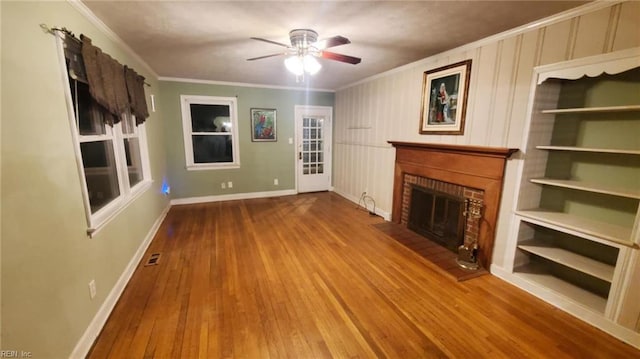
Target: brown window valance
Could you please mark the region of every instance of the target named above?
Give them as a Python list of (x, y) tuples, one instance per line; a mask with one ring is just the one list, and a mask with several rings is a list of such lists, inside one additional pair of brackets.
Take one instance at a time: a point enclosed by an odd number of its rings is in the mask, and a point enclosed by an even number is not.
[(136, 73), (133, 69), (123, 65), (94, 45), (89, 37), (81, 35), (81, 45), (78, 50), (77, 38), (74, 44), (72, 39), (66, 42), (66, 48), (72, 56), (68, 60), (69, 68), (79, 80), (88, 83), (90, 93), (95, 102), (108, 111), (112, 116), (106, 122), (115, 123), (120, 121), (122, 115), (129, 112), (135, 115), (137, 124), (143, 123), (149, 115), (144, 90), (144, 77)]
[(129, 102), (132, 113), (135, 115), (137, 124), (142, 124), (149, 115), (146, 102), (146, 97), (144, 91), (144, 77), (140, 76), (132, 69), (124, 65), (125, 80), (128, 93)]

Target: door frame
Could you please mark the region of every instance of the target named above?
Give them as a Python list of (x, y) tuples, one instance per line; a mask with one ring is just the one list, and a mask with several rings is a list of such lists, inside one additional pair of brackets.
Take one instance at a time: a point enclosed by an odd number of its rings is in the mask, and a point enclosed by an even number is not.
[(296, 193), (299, 193), (299, 177), (301, 162), (298, 158), (298, 154), (302, 145), (300, 141), (301, 133), (301, 124), (304, 116), (321, 116), (325, 118), (324, 139), (324, 143), (326, 150), (326, 154), (324, 164), (325, 172), (329, 178), (329, 182), (327, 190), (331, 191), (333, 189), (332, 164), (332, 153), (333, 117), (333, 106), (328, 106), (294, 105), (294, 131), (295, 135), (294, 146), (294, 153), (293, 153), (295, 173), (295, 189)]

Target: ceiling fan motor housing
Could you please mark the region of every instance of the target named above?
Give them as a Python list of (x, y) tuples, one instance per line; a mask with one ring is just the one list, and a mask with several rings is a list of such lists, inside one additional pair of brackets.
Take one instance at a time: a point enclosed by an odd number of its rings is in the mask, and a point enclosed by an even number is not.
[(312, 44), (317, 41), (318, 35), (315, 31), (308, 29), (295, 29), (289, 32), (290, 40), (293, 47), (300, 49), (307, 49)]

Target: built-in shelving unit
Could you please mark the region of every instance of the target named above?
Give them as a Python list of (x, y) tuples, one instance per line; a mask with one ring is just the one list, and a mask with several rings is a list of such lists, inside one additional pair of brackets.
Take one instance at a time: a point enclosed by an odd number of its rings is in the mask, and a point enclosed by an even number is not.
[(615, 112), (636, 111), (640, 111), (640, 105), (627, 105), (623, 106), (611, 106), (597, 107), (575, 108), (553, 109), (542, 110), (541, 113), (546, 114), (552, 114), (575, 113), (585, 113), (608, 112)]
[(573, 189), (617, 196), (638, 199), (640, 199), (640, 189), (632, 188), (622, 188), (617, 186), (613, 186), (605, 184), (591, 183), (575, 180), (562, 180), (542, 178), (534, 178), (529, 180), (532, 182), (545, 185), (554, 186)]
[(519, 276), (524, 279), (532, 282), (540, 286), (558, 293), (563, 293), (568, 299), (586, 307), (590, 308), (596, 312), (603, 314), (605, 311), (607, 299), (597, 295), (576, 285), (573, 285), (548, 273), (544, 266), (531, 263), (519, 267)]
[(590, 235), (602, 240), (627, 245), (634, 245), (627, 240), (631, 235), (631, 229), (625, 226), (617, 225), (602, 221), (587, 219), (579, 216), (561, 212), (550, 211), (537, 208), (539, 209), (517, 211), (516, 213), (521, 216), (523, 221), (539, 224), (556, 230), (573, 233), (579, 232), (585, 235)]
[(615, 266), (611, 265), (577, 254), (571, 251), (556, 247), (551, 243), (540, 240), (531, 240), (525, 241), (518, 245), (518, 248), (524, 251), (561, 264), (595, 277), (610, 282), (613, 280)]
[(520, 180), (512, 230), (512, 257), (510, 278), (530, 291), (568, 311), (596, 323), (620, 322), (631, 330), (639, 330), (622, 317), (630, 315), (640, 319), (640, 300), (630, 286), (640, 279), (639, 250), (640, 236), (640, 48), (630, 50), (536, 68), (532, 89), (525, 156), (521, 164)]
[(536, 149), (544, 150), (561, 151), (585, 152), (589, 152), (611, 154), (619, 154), (640, 155), (640, 150), (610, 149), (612, 148), (593, 148), (583, 147), (561, 146), (541, 145), (536, 147)]

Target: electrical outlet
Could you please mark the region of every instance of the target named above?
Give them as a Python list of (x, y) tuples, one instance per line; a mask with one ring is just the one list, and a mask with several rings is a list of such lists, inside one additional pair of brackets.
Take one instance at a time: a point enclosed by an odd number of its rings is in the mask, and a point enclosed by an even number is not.
[(92, 279), (89, 283), (90, 298), (93, 299), (95, 298), (96, 294), (96, 284), (94, 279)]
[(279, 181), (276, 177), (273, 182), (274, 185), (278, 186), (279, 185)]
[(233, 188), (233, 184), (232, 181), (228, 181), (227, 187), (229, 188)]
[(224, 189), (226, 189), (226, 185), (223, 181), (221, 184), (221, 188)]

